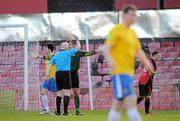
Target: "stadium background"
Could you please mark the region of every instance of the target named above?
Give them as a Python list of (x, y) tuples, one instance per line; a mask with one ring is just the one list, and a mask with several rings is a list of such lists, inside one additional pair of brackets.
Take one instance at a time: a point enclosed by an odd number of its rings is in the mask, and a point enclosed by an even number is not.
[[(179, 36), (174, 37), (153, 38), (153, 42), (151, 38), (141, 38), (144, 47), (149, 47), (151, 51), (155, 50), (159, 50), (162, 54), (162, 59), (158, 63), (158, 70), (159, 74), (157, 74), (154, 80), (154, 91), (152, 97), (152, 110), (180, 110), (180, 98), (178, 88), (178, 83), (180, 83), (180, 45)], [(5, 98), (1, 98), (1, 102), (0, 104), (3, 110), (7, 109), (8, 106), (10, 110), (23, 110), (23, 88), (15, 85), (23, 84), (23, 46), (22, 42), (1, 42), (0, 51), (1, 55), (0, 64), (0, 83), (2, 92), (1, 97), (5, 96), (9, 100), (2, 100)], [(75, 12), (73, 9), (69, 9), (69, 6), (62, 9), (58, 9), (58, 6), (52, 7), (51, 4), (52, 0), (37, 0), (39, 1), (31, 0), (26, 1), (16, 0), (0, 0), (0, 14), (33, 14), (38, 13), (57, 12), (70, 11)], [(92, 76), (93, 85), (94, 109), (97, 110), (106, 110), (110, 109), (111, 102), (112, 96), (113, 98), (111, 84), (109, 81), (109, 76), (107, 75), (103, 77), (99, 76)], [(39, 97), (39, 87), (36, 85), (39, 85), (45, 77), (45, 66), (41, 57), (38, 61), (39, 72), (36, 76), (36, 71), (34, 71), (36, 64), (31, 66), (29, 76), (29, 110), (39, 110), (41, 109)], [(111, 1), (111, 6), (101, 6), (102, 9), (98, 10), (99, 6), (95, 6), (91, 8), (81, 9), (77, 10), (75, 6), (74, 8), (78, 11), (102, 11), (119, 10), (125, 4), (129, 3), (133, 3), (137, 5), (140, 9), (157, 9), (157, 0), (149, 0), (149, 2), (142, 0), (117, 0), (115, 1)], [(81, 59), (81, 65), (80, 74), (81, 86), (83, 89), (81, 92), (81, 104), (82, 109), (86, 110), (90, 110), (89, 103), (88, 85), (87, 68), (87, 63), (86, 59)], [(29, 50), (37, 52), (42, 58), (43, 54), (43, 43), (46, 43), (48, 41), (41, 41), (32, 43), (29, 46)], [(180, 7), (180, 0), (165, 0), (161, 8), (170, 9), (175, 9)], [(103, 39), (94, 40), (94, 39), (90, 41), (90, 50), (97, 49), (100, 43), (103, 43)], [(99, 64), (99, 72), (106, 73), (108, 68), (106, 63), (102, 63), (104, 64)], [(50, 98), (50, 107), (53, 108), (55, 107), (54, 101), (54, 97), (49, 94)], [(56, 46), (58, 51), (60, 41), (51, 40)], [(91, 62), (94, 62), (99, 55), (91, 56)], [(82, 49), (86, 49), (84, 44), (86, 43), (82, 40)], [(136, 70), (136, 80), (140, 70)], [(71, 100), (70, 107), (73, 110), (73, 103)], [(33, 60), (30, 56), (29, 58), (31, 60), (37, 62), (37, 60)], [(20, 70), (18, 71), (10, 71), (7, 69), (14, 70)], [(140, 108), (142, 108), (144, 104), (140, 104)], [(70, 2), (74, 2), (73, 0), (69, 0)], [(8, 85), (12, 83), (12, 86)]]

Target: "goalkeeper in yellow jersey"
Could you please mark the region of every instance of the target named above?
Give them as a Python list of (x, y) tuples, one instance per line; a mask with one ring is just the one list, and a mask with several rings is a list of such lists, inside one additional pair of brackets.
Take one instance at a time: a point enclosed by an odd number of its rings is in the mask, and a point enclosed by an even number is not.
[[(49, 91), (55, 94), (56, 94), (57, 89), (56, 86), (55, 76), (56, 66), (54, 65), (51, 69), (49, 77), (43, 82), (41, 92), (41, 96), (43, 107), (43, 111), (39, 113), (42, 115), (45, 114), (49, 114), (50, 110), (49, 111), (48, 100), (47, 91)], [(53, 57), (55, 48), (53, 44), (52, 43), (48, 43), (43, 47), (45, 47), (44, 50), (46, 55), (44, 57), (46, 69), (46, 76), (48, 72), (48, 70), (49, 62), (52, 57)]]
[(135, 33), (130, 27), (136, 20), (136, 12), (137, 10), (135, 6), (131, 5), (128, 5), (123, 8), (122, 13), (122, 23), (120, 24), (115, 26), (110, 32), (105, 42), (104, 51), (106, 58), (111, 69), (111, 79), (113, 84), (114, 96), (114, 100), (112, 106), (112, 108), (109, 113), (108, 117), (108, 121), (118, 121), (120, 120), (120, 116), (119, 111), (123, 108), (125, 107), (130, 121), (142, 121), (140, 115), (137, 110), (136, 103), (136, 98), (134, 94), (132, 85), (133, 83), (133, 79), (135, 68), (135, 59), (136, 57), (142, 61), (148, 68), (152, 73), (153, 71), (153, 67), (145, 55), (142, 49), (141, 50), (141, 46), (140, 42)]

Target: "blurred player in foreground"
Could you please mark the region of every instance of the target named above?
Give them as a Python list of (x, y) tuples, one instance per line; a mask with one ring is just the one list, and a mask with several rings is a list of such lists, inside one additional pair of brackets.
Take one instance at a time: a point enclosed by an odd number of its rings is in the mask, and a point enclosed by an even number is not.
[(140, 41), (138, 39), (135, 33), (130, 27), (136, 20), (136, 14), (137, 8), (132, 5), (128, 5), (123, 8), (122, 13), (122, 23), (116, 26), (112, 29), (107, 37), (104, 48), (104, 53), (111, 69), (111, 73), (112, 75), (111, 79), (113, 83), (114, 94), (115, 98), (112, 105), (112, 108), (109, 113), (108, 117), (108, 121), (119, 121), (120, 119), (119, 111), (124, 107), (126, 108), (128, 116), (130, 120), (131, 121), (141, 121), (141, 118), (139, 113), (138, 112), (137, 108), (136, 97), (133, 91), (133, 87), (132, 87), (135, 68), (135, 59), (136, 57), (143, 62), (143, 64), (147, 66), (150, 71), (153, 72), (153, 67), (149, 61), (141, 47)]
[[(137, 104), (138, 104), (145, 99), (145, 105), (144, 103), (145, 109), (145, 114), (147, 115), (151, 115), (154, 113), (149, 112), (150, 104), (150, 97), (152, 92), (153, 84), (154, 73), (150, 73), (150, 72), (146, 66), (147, 65), (143, 66), (142, 65), (142, 69), (139, 80), (139, 96), (137, 100)], [(154, 68), (155, 71), (156, 69), (156, 62), (154, 62), (160, 59), (159, 51), (158, 53), (158, 51), (154, 51), (152, 54), (152, 57), (150, 58), (149, 59), (152, 64)]]
[(71, 79), (70, 75), (71, 63), (71, 58), (80, 48), (80, 43), (79, 41), (75, 42), (77, 43), (76, 48), (71, 48), (70, 50), (69, 43), (65, 42), (64, 41), (61, 45), (61, 50), (56, 53), (51, 59), (50, 61), (50, 65), (48, 70), (48, 74), (47, 77), (49, 77), (50, 71), (52, 66), (55, 65), (56, 65), (56, 75), (57, 91), (56, 104), (57, 110), (56, 115), (61, 115), (61, 110), (60, 105), (61, 107), (62, 96), (64, 96), (63, 101), (64, 107), (64, 111), (63, 115), (66, 116), (69, 114), (68, 109), (69, 102), (70, 98), (71, 88)]
[[(72, 87), (74, 96), (74, 100), (76, 115), (82, 115), (82, 113), (80, 113), (80, 103), (79, 94), (80, 90), (79, 85), (79, 78), (78, 71), (80, 67), (80, 61), (81, 57), (85, 57), (94, 55), (95, 54), (97, 53), (94, 51), (88, 51), (90, 52), (83, 51), (79, 51), (73, 55), (71, 59), (71, 75)], [(73, 48), (73, 43), (72, 41), (68, 41), (70, 48)], [(78, 39), (75, 35), (75, 38), (78, 42)]]
[[(47, 91), (49, 91), (55, 94), (53, 95), (55, 95), (57, 90), (56, 87), (55, 74), (56, 66), (54, 65), (51, 69), (50, 71), (49, 78), (44, 81), (42, 85), (41, 94), (42, 102), (44, 110), (41, 112), (40, 113), (41, 115), (46, 114), (48, 114), (50, 112), (48, 104), (48, 100)], [(48, 72), (48, 68), (50, 59), (54, 56), (54, 52), (55, 48), (53, 44), (52, 43), (48, 43), (44, 46), (44, 50), (46, 55), (44, 57), (46, 69), (46, 75)]]

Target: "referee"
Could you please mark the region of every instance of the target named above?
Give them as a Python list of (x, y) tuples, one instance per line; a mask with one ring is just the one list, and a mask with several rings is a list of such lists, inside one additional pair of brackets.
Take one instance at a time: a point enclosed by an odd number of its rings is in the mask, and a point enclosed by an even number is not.
[(71, 62), (71, 58), (80, 48), (80, 42), (78, 41), (77, 40), (77, 44), (76, 48), (71, 48), (70, 50), (69, 44), (67, 42), (63, 42), (61, 45), (61, 50), (54, 55), (50, 61), (50, 65), (48, 69), (48, 73), (47, 78), (49, 77), (49, 73), (50, 71), (52, 66), (56, 64), (56, 75), (57, 91), (56, 104), (57, 112), (55, 114), (57, 115), (61, 115), (61, 111), (60, 109), (62, 97), (64, 95), (63, 103), (64, 105), (64, 111), (63, 115), (66, 116), (68, 115), (68, 108), (70, 96), (71, 90), (71, 80), (70, 76)]
[[(81, 57), (91, 56), (97, 53), (94, 51), (88, 51), (90, 52), (83, 51), (79, 51), (73, 55), (71, 61), (71, 73), (70, 71), (71, 75), (72, 87), (73, 90), (74, 100), (76, 115), (83, 115), (80, 112), (80, 103), (79, 94), (80, 90), (79, 85), (79, 78), (78, 71), (80, 67), (80, 61)], [(67, 41), (69, 44), (70, 48), (74, 47), (73, 46), (73, 45), (72, 41)], [(79, 38), (75, 37), (77, 41), (79, 40), (77, 39)]]

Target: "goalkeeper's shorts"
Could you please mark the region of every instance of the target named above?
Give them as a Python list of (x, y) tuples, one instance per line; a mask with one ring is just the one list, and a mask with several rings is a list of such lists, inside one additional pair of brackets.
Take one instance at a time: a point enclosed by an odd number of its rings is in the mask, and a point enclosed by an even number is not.
[(129, 96), (133, 95), (133, 88), (132, 83), (133, 85), (133, 79), (130, 75), (124, 74), (116, 74), (118, 75), (113, 75), (111, 78), (111, 79), (113, 83), (113, 88), (115, 99), (120, 100), (121, 100)]
[(51, 92), (56, 92), (57, 90), (56, 82), (54, 78), (49, 78), (49, 80), (45, 80), (42, 85), (42, 88), (45, 89), (46, 89)]

